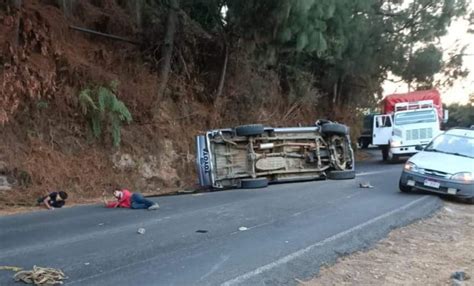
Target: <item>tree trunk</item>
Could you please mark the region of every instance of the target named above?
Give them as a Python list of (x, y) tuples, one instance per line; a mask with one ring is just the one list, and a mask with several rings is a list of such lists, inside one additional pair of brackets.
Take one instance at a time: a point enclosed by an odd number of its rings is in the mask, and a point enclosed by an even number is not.
[(142, 18), (144, 2), (143, 0), (137, 0), (134, 2), (134, 6), (135, 18), (138, 29), (141, 30), (142, 28)]
[(218, 98), (221, 97), (225, 81), (226, 74), (228, 62), (228, 47), (226, 43), (225, 44), (225, 55), (224, 62), (222, 68), (220, 79), (217, 91), (214, 99), (216, 102)]
[(335, 84), (334, 82), (333, 89), (333, 96), (332, 103), (333, 107), (336, 105), (338, 92), (338, 82), (337, 80)]
[(161, 52), (161, 64), (159, 72), (159, 84), (157, 94), (157, 99), (154, 105), (154, 110), (156, 116), (160, 103), (164, 99), (164, 94), (167, 84), (171, 67), (171, 62), (173, 51), (174, 40), (176, 29), (177, 23), (177, 19), (179, 4), (178, 0), (170, 0), (169, 12), (168, 15), (165, 35), (164, 37), (164, 41)]
[(16, 25), (15, 30), (16, 28), (15, 35), (15, 46), (17, 49), (19, 45), (20, 33), (21, 14), (21, 12), (22, 0), (12, 0), (13, 4), (18, 11), (18, 17), (17, 17), (15, 25)]
[(58, 0), (58, 4), (59, 4), (66, 18), (68, 18), (72, 16), (73, 14), (73, 10), (75, 9), (76, 1), (77, 0)]

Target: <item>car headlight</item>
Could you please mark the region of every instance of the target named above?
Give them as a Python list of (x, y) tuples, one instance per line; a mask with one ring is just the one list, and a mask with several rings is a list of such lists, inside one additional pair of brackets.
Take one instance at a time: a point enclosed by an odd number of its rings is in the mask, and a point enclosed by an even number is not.
[(404, 166), (404, 170), (407, 171), (416, 172), (420, 172), (420, 169), (413, 163), (409, 161), (407, 161)]
[(472, 173), (470, 172), (461, 172), (453, 175), (451, 177), (452, 180), (468, 182), (472, 182), (474, 181), (474, 177)]
[(397, 140), (393, 141), (391, 141), (390, 144), (391, 147), (400, 147), (402, 144), (402, 142)]

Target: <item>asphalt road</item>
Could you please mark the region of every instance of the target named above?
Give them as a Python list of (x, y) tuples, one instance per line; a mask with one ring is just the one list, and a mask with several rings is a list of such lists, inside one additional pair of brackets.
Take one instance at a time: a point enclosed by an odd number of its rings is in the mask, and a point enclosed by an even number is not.
[[(384, 164), (374, 159), (357, 165), (357, 179), (344, 181), (322, 181), (272, 185), (265, 189), (227, 191), (156, 198), (162, 207), (157, 211), (118, 209), (106, 209), (98, 205), (73, 207), (52, 211), (42, 211), (0, 218), (0, 266), (9, 265), (31, 269), (34, 265), (61, 268), (68, 276), (67, 285), (293, 285), (316, 274), (321, 264), (333, 262), (337, 256), (368, 247), (384, 236), (392, 229), (428, 215), (442, 205), (436, 196), (400, 193), (397, 186), (402, 164)], [(12, 272), (0, 270), (0, 285), (16, 285), (12, 279)], [(359, 183), (369, 181), (375, 187), (371, 189), (359, 188)], [(145, 235), (136, 233), (141, 226), (146, 229)]]

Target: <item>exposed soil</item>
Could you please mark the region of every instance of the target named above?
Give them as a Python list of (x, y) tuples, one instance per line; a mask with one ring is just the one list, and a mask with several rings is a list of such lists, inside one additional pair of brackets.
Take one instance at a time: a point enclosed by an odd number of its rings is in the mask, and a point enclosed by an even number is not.
[[(381, 241), (371, 250), (358, 252), (339, 259), (336, 264), (322, 268), (318, 277), (302, 284), (307, 286), (330, 285), (474, 285), (474, 206), (456, 203), (447, 202), (444, 207), (432, 217), (393, 231), (386, 238)], [(472, 278), (457, 284), (450, 277), (454, 271), (463, 271)]]
[[(194, 137), (201, 132), (214, 128), (231, 127), (243, 124), (260, 123), (275, 126), (293, 126), (299, 123), (305, 125), (314, 123), (317, 118), (330, 113), (330, 119), (342, 122), (357, 122), (354, 113), (337, 110), (329, 112), (318, 100), (322, 95), (309, 87), (304, 97), (294, 98), (283, 92), (277, 73), (246, 61), (246, 51), (237, 48), (231, 52), (223, 94), (218, 98), (213, 98), (219, 80), (223, 57), (222, 48), (210, 34), (204, 44), (200, 32), (184, 27), (177, 40), (175, 56), (166, 94), (156, 113), (151, 108), (155, 100), (159, 77), (156, 71), (163, 31), (156, 29), (156, 42), (147, 47), (116, 41), (71, 30), (70, 24), (141, 41), (141, 34), (129, 12), (117, 3), (126, 1), (93, 0), (75, 1), (73, 13), (63, 13), (58, 1), (40, 0), (24, 1), (20, 10), (5, 4), (0, 5), (0, 174), (13, 182), (10, 191), (0, 191), (0, 212), (16, 207), (25, 208), (33, 207), (36, 198), (55, 190), (66, 190), (70, 195), (70, 203), (80, 203), (99, 198), (103, 190), (119, 185), (143, 193), (161, 193), (178, 188), (193, 187), (196, 181), (194, 162)], [(83, 88), (109, 84), (113, 79), (119, 82), (117, 97), (125, 103), (133, 117), (133, 123), (122, 126), (122, 142), (120, 148), (112, 148), (110, 136), (94, 139), (78, 102), (78, 94)], [(352, 128), (353, 137), (357, 132), (357, 128)]]

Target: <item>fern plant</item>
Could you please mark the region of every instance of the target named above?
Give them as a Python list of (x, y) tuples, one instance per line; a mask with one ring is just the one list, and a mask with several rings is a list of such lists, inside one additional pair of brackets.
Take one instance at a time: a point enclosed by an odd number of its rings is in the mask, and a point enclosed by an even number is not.
[(82, 90), (79, 95), (79, 102), (82, 112), (88, 119), (92, 133), (95, 138), (100, 138), (104, 125), (107, 125), (110, 131), (112, 137), (113, 145), (117, 147), (120, 145), (121, 139), (121, 128), (123, 122), (128, 123), (132, 122), (132, 116), (125, 104), (116, 97), (118, 82), (114, 81), (108, 86), (99, 86), (92, 88), (87, 88)]

